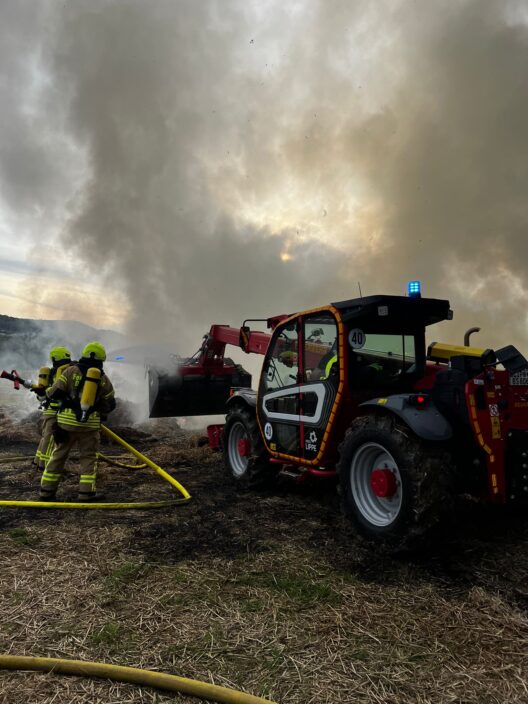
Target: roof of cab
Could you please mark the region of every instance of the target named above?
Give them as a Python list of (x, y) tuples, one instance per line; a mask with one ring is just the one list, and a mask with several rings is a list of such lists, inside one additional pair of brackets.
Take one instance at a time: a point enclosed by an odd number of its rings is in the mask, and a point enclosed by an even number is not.
[(427, 326), (445, 320), (450, 320), (453, 316), (448, 300), (414, 297), (383, 295), (375, 295), (331, 303), (334, 307), (340, 311), (342, 317), (345, 322), (357, 318), (361, 319), (372, 318), (380, 321), (384, 318), (392, 324)]

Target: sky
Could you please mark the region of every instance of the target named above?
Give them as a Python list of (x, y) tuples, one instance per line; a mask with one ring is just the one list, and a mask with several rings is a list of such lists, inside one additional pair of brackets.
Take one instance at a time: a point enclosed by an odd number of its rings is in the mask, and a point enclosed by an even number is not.
[(528, 253), (528, 90), (528, 2), (517, 0), (354, 0), (152, 0), (79, 0), (75, 2), (0, 0), (0, 313), (36, 318), (75, 319), (92, 325), (124, 331), (137, 343), (170, 343), (181, 354), (193, 352), (212, 322), (239, 325), (243, 319), (295, 311), (357, 296), (359, 280), (363, 294), (404, 294), (407, 280), (422, 279), (425, 296), (450, 299), (456, 319), (440, 328), (443, 340), (460, 343), (464, 329), (480, 324), (482, 346), (528, 345), (526, 261)]

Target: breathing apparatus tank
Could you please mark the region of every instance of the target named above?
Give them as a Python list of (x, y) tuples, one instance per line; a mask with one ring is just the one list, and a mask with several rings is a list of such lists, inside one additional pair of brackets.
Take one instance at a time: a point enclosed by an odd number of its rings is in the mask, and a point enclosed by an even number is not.
[(101, 377), (101, 370), (92, 366), (87, 372), (82, 391), (80, 402), (81, 412), (82, 410), (81, 422), (85, 422), (87, 420), (90, 409), (94, 406)]
[(55, 374), (54, 379), (55, 381), (59, 379), (59, 378), (71, 364), (72, 363), (68, 362), (60, 366), (55, 370)]
[(49, 382), (50, 376), (51, 371), (49, 367), (41, 367), (38, 374), (38, 379), (36, 384), (31, 381), (26, 381), (22, 384), (27, 388), (33, 390), (41, 389), (45, 389), (49, 386)]
[(48, 388), (49, 384), (50, 375), (51, 371), (49, 367), (43, 367), (39, 369), (38, 380), (38, 387)]

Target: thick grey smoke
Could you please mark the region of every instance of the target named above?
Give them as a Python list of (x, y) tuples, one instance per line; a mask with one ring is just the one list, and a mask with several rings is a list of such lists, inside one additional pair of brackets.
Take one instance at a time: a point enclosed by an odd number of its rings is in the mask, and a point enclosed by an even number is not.
[(295, 267), (279, 258), (289, 235), (275, 236), (240, 222), (236, 213), (226, 212), (221, 198), (211, 192), (212, 171), (233, 159), (245, 161), (251, 190), (253, 168), (258, 172), (263, 153), (250, 154), (244, 135), (255, 97), (240, 64), (241, 44), (249, 46), (252, 36), (239, 3), (171, 2), (148, 4), (142, 2), (71, 4), (62, 12), (54, 46), (53, 66), (57, 83), (71, 96), (70, 123), (77, 139), (88, 146), (92, 178), (77, 200), (76, 211), (65, 232), (65, 244), (97, 269), (104, 267), (112, 277), (117, 274), (132, 302), (131, 332), (153, 341), (166, 337), (198, 345), (197, 330), (204, 333), (211, 321), (237, 321), (242, 316), (261, 316), (292, 310), (310, 301), (324, 300), (330, 272), (340, 273), (338, 253), (315, 242), (292, 244)]
[[(525, 4), (500, 0), (461, 0), (449, 3), (316, 1), (298, 3), (196, 0), (93, 0), (51, 5), (41, 31), (43, 66), (49, 78), (45, 100), (50, 123), (57, 114), (67, 136), (87, 157), (88, 176), (70, 206), (62, 237), (66, 251), (127, 295), (132, 313), (129, 329), (138, 340), (173, 340), (177, 351), (189, 351), (210, 322), (239, 322), (242, 318), (295, 310), (356, 295), (358, 279), (366, 292), (401, 293), (407, 278), (423, 278), (428, 295), (450, 298), (458, 316), (452, 339), (475, 322), (486, 329), (485, 345), (528, 342), (525, 277), (528, 215), (528, 93), (525, 85), (528, 45)], [(63, 172), (57, 163), (50, 182), (54, 198)]]
[[(48, 2), (36, 3), (26, 0), (1, 0), (0, 7), (0, 245), (11, 243), (14, 249), (25, 236), (42, 246), (50, 230), (64, 217), (65, 205), (82, 163), (78, 149), (61, 119), (64, 114), (51, 100), (49, 77), (45, 73), (41, 53), (49, 38), (49, 29), (55, 18), (56, 4)], [(53, 266), (52, 259), (41, 251), (40, 264), (44, 273)]]

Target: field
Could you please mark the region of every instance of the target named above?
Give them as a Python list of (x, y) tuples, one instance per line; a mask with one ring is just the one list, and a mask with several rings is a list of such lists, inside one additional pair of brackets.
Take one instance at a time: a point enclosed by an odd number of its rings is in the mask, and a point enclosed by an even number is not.
[[(110, 512), (0, 509), (0, 652), (85, 659), (149, 668), (239, 688), (284, 704), (421, 703), (497, 704), (528, 702), (528, 523), (521, 512), (494, 512), (461, 501), (456, 524), (423, 553), (397, 556), (377, 552), (356, 537), (341, 518), (334, 487), (300, 486), (285, 480), (267, 494), (238, 493), (225, 481), (220, 458), (182, 432), (172, 432), (160, 424), (155, 435), (124, 428), (121, 432), (184, 483), (194, 497), (186, 506), (159, 510)], [(191, 702), (195, 699), (101, 681), (51, 675), (4, 672), (0, 674), (0, 700), (6, 704)], [(172, 497), (172, 489), (147, 470), (100, 469), (108, 501)], [(1, 465), (0, 498), (32, 498), (37, 494), (38, 474), (26, 465)], [(15, 425), (0, 417), (0, 452), (4, 456), (32, 451), (35, 431), (32, 423)], [(62, 490), (63, 498), (75, 497), (77, 472), (73, 464)]]

